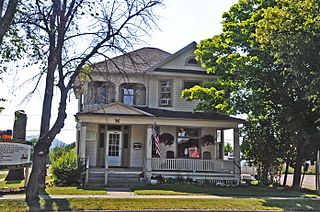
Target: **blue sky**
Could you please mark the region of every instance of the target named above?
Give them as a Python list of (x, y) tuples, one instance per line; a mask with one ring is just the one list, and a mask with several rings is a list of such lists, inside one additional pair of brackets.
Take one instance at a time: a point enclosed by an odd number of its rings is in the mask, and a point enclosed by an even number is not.
[[(237, 2), (236, 0), (164, 0), (165, 7), (157, 10), (159, 16), (158, 25), (160, 29), (150, 32), (151, 37), (146, 40), (147, 43), (137, 47), (149, 46), (159, 48), (172, 53), (177, 51), (193, 41), (198, 42), (221, 32), (222, 28), (221, 24), (223, 12), (227, 12), (231, 5)], [(20, 104), (23, 99), (33, 88), (34, 83), (28, 83), (21, 87), (18, 86), (25, 80), (38, 71), (36, 66), (23, 71), (19, 68), (14, 68), (10, 74), (3, 75), (4, 82), (0, 82), (0, 96), (9, 100), (5, 103), (1, 103), (6, 109), (0, 115), (0, 130), (10, 129), (13, 127), (14, 115), (14, 111), (22, 109), (25, 110), (28, 116), (27, 135), (34, 135), (39, 134), (42, 97), (44, 82), (40, 83), (39, 90), (36, 90), (32, 97), (27, 101)], [(67, 143), (75, 142), (75, 126), (74, 115), (77, 111), (77, 102), (72, 94), (69, 99), (67, 110), (68, 117), (65, 126), (57, 138)], [(52, 113), (54, 120), (58, 104), (55, 102)]]

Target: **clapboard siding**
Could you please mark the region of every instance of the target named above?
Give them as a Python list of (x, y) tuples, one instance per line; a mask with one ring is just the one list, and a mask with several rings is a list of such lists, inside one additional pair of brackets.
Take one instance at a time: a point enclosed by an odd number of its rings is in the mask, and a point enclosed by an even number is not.
[[(140, 125), (132, 125), (131, 130), (131, 148), (130, 163), (130, 167), (143, 167), (144, 160), (143, 159), (145, 155), (145, 151), (144, 151), (146, 143), (146, 126)], [(134, 143), (140, 143), (142, 144), (142, 148), (139, 150), (134, 149), (133, 147)]]

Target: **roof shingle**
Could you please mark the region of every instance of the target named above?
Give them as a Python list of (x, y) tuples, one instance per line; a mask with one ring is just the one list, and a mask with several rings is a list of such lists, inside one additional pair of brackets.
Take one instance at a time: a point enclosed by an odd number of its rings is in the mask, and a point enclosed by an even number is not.
[(161, 109), (144, 107), (134, 107), (136, 108), (153, 115), (156, 117), (173, 118), (178, 118), (197, 119), (203, 119), (221, 121), (233, 121), (242, 123), (246, 121), (245, 120), (237, 118), (232, 117), (226, 114), (223, 114), (215, 112), (193, 112), (177, 111), (173, 111)]
[(124, 73), (128, 74), (133, 73), (143, 73), (147, 71), (147, 70), (161, 62), (172, 54), (157, 48), (145, 47), (140, 49), (127, 53), (105, 61), (99, 62), (93, 65), (99, 72), (116, 73)]

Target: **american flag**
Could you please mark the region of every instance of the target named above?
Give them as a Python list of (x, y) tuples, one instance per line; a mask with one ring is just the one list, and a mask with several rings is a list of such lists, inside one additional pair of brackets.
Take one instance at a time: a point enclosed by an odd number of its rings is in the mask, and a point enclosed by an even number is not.
[(158, 133), (156, 128), (154, 126), (152, 129), (152, 134), (154, 141), (156, 153), (160, 158), (161, 156), (160, 143)]

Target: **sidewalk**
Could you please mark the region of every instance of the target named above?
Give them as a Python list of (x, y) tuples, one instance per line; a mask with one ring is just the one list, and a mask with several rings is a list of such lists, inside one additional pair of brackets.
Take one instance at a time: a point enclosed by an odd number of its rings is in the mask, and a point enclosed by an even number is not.
[[(42, 199), (56, 199), (77, 198), (133, 198), (142, 199), (146, 198), (153, 199), (166, 199), (170, 198), (183, 199), (222, 199), (243, 198), (251, 198), (243, 196), (239, 197), (229, 197), (225, 196), (207, 195), (137, 195), (130, 191), (107, 191), (109, 192), (105, 195), (40, 195), (41, 200)], [(304, 199), (308, 199), (304, 197), (272, 197), (260, 196), (262, 197), (257, 196), (253, 198), (271, 199), (275, 200)], [(25, 194), (9, 194), (7, 195), (0, 195), (0, 200), (5, 199), (23, 199), (25, 198)]]

